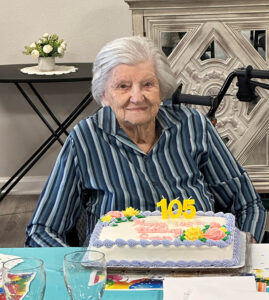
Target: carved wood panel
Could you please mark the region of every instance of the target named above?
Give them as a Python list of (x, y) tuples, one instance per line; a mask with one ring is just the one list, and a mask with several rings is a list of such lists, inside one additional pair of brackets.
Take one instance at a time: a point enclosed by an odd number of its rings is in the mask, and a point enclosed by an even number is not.
[[(252, 65), (254, 69), (268, 70), (269, 47), (268, 43), (269, 33), (269, 2), (261, 0), (258, 4), (251, 0), (242, 1), (238, 0), (223, 1), (219, 0), (211, 1), (200, 0), (192, 1), (174, 0), (160, 1), (124, 0), (129, 4), (133, 14), (133, 24), (134, 34), (143, 34), (153, 39), (168, 57), (179, 82), (183, 84), (183, 93), (201, 95), (217, 95), (227, 76), (237, 68)], [(234, 79), (216, 115), (218, 120), (217, 129), (231, 151), (248, 172), (257, 190), (262, 193), (269, 193), (269, 94), (268, 90), (257, 88), (259, 99), (256, 103), (248, 103), (240, 102), (236, 97), (237, 89), (236, 81)], [(206, 109), (200, 106), (195, 107), (206, 114)]]

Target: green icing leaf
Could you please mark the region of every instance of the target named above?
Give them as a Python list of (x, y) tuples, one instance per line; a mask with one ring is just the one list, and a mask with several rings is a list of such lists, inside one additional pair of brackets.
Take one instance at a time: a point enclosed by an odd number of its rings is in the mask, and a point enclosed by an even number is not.
[(222, 239), (224, 241), (226, 241), (228, 238), (228, 236), (227, 236)]
[(203, 242), (206, 242), (207, 239), (205, 238), (200, 238), (199, 240)]
[(145, 216), (141, 215), (136, 215), (137, 218), (145, 218)]
[(203, 229), (202, 230), (203, 234), (204, 233), (210, 228), (210, 225), (205, 225)]
[(183, 241), (185, 240), (185, 230), (183, 230), (183, 232), (181, 236), (179, 236), (180, 240)]
[(126, 221), (128, 220), (123, 220), (119, 218), (118, 217), (116, 223), (128, 222)]

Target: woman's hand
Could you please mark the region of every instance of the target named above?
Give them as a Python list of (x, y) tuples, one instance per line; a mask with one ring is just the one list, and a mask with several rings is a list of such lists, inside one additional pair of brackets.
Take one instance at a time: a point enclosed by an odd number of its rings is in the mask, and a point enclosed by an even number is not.
[(256, 244), (257, 242), (251, 233), (247, 232), (246, 231), (247, 242), (252, 244)]

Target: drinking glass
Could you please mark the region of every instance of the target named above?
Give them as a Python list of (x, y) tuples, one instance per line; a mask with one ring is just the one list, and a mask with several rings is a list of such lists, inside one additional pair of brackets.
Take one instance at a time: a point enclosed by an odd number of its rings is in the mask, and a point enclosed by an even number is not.
[(106, 267), (105, 256), (102, 252), (87, 250), (80, 250), (65, 255), (63, 264), (64, 274), (64, 278), (67, 289), (70, 296), (72, 300), (84, 299), (97, 300), (101, 299), (103, 294), (106, 282)]
[(44, 266), (44, 262), (40, 259), (36, 258), (24, 257), (19, 258), (11, 259), (3, 264), (2, 274), (3, 286), (5, 295), (7, 300), (21, 299), (28, 300), (42, 300), (44, 296), (46, 284), (46, 278)]

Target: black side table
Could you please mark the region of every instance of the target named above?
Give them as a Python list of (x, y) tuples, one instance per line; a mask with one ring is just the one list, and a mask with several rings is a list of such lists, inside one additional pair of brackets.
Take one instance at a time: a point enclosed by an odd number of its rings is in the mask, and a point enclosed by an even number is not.
[[(91, 92), (92, 68), (92, 63), (65, 63), (62, 65), (71, 65), (77, 67), (78, 71), (67, 74), (57, 75), (32, 75), (23, 73), (19, 70), (32, 65), (19, 64), (13, 65), (0, 65), (0, 83), (14, 83), (27, 102), (51, 132), (51, 134), (40, 146), (19, 168), (0, 189), (0, 202), (21, 179), (35, 164), (53, 144), (56, 140), (63, 146), (63, 142), (60, 137), (63, 134), (68, 135), (67, 129), (71, 124), (79, 115), (93, 100)], [(89, 92), (86, 96), (73, 110), (65, 120), (61, 123), (53, 113), (48, 105), (34, 86), (35, 83), (67, 82), (79, 82), (82, 81), (89, 81)], [(31, 99), (30, 96), (23, 87), (22, 83), (26, 83), (50, 116), (58, 126), (55, 131), (45, 117)]]

